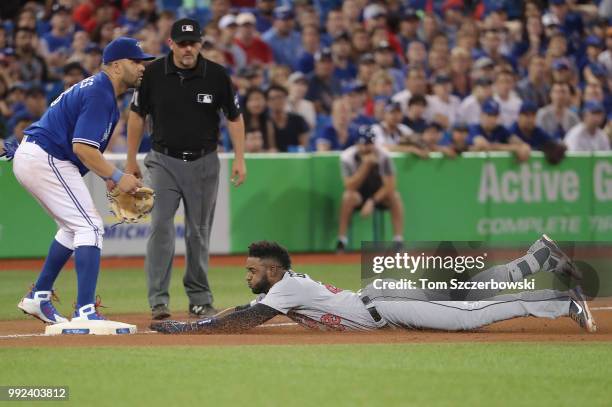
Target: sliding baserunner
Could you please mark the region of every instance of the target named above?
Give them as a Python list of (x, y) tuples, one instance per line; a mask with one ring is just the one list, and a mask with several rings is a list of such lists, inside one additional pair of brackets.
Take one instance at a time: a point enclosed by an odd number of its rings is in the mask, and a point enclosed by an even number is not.
[[(283, 314), (303, 326), (325, 330), (369, 331), (385, 327), (396, 327), (410, 329), (434, 329), (451, 331), (476, 329), (498, 321), (527, 316), (546, 318), (570, 317), (588, 332), (596, 332), (596, 325), (579, 286), (569, 291), (543, 290), (494, 296), (482, 301), (434, 301), (424, 290), (403, 290), (404, 296), (390, 298), (385, 291), (377, 290), (371, 284), (358, 292), (344, 290), (312, 280), (310, 276), (292, 271), (290, 256), (286, 249), (274, 242), (262, 241), (250, 244), (246, 264), (246, 283), (258, 297), (249, 304), (236, 307), (229, 312), (193, 322), (166, 321), (153, 323), (150, 328), (163, 333), (198, 333), (205, 334), (241, 332), (262, 324), (275, 316)], [(507, 282), (518, 281), (538, 272), (550, 272), (578, 279), (580, 274), (571, 261), (550, 238), (543, 236), (532, 245), (524, 256), (509, 263), (486, 270), (476, 276), (474, 280)]]

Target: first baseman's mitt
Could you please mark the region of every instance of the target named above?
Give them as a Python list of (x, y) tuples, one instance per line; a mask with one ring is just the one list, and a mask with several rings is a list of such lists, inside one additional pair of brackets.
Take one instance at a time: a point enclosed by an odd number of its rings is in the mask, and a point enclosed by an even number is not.
[(144, 187), (138, 188), (136, 192), (132, 194), (119, 191), (119, 187), (116, 187), (106, 193), (109, 200), (110, 210), (121, 223), (137, 223), (143, 218), (151, 212), (154, 204), (155, 192), (150, 188)]

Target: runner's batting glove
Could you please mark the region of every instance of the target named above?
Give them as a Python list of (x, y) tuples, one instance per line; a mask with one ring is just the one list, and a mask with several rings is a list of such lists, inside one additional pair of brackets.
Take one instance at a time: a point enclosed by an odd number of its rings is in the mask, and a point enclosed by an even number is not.
[(206, 318), (197, 321), (188, 323), (172, 320), (167, 320), (159, 322), (155, 322), (150, 325), (150, 328), (155, 331), (162, 333), (169, 334), (192, 333), (200, 331), (200, 333), (206, 333), (206, 329), (211, 327), (214, 323), (214, 318)]

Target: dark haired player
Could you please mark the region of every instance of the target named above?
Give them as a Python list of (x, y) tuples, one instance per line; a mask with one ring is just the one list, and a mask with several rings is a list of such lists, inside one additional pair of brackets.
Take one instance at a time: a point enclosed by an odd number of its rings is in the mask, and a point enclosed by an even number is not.
[[(595, 332), (596, 327), (587, 304), (579, 288), (564, 292), (545, 290), (519, 293), (493, 297), (486, 301), (451, 301), (415, 300), (384, 298), (385, 293), (378, 292), (370, 285), (358, 292), (344, 290), (312, 280), (308, 275), (294, 272), (291, 268), (291, 259), (286, 249), (274, 242), (261, 241), (250, 244), (246, 267), (246, 282), (253, 293), (260, 295), (249, 304), (237, 307), (228, 314), (191, 322), (167, 321), (153, 323), (150, 328), (163, 333), (234, 333), (244, 331), (264, 323), (277, 315), (283, 314), (303, 326), (325, 330), (369, 331), (387, 326), (409, 328), (422, 328), (446, 330), (466, 330), (478, 328), (499, 321), (518, 317), (531, 316), (553, 318), (569, 316), (588, 332)], [(579, 278), (579, 273), (568, 258), (553, 241), (544, 235), (531, 246), (526, 255), (507, 264), (494, 267), (479, 274), (477, 278), (505, 281), (518, 281), (531, 274), (541, 271), (547, 271)]]

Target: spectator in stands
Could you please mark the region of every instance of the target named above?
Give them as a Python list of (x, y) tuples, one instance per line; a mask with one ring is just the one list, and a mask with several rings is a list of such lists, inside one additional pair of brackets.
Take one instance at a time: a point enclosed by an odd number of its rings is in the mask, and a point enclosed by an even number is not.
[(238, 15), (236, 21), (238, 28), (235, 41), (245, 52), (248, 64), (257, 64), (265, 67), (272, 63), (273, 59), (272, 51), (268, 45), (258, 37), (255, 27), (256, 20), (253, 14), (246, 12)]
[(246, 92), (244, 104), (242, 104), (244, 111), (244, 116), (245, 126), (253, 131), (257, 130), (260, 131), (263, 137), (264, 149), (271, 151), (277, 151), (275, 139), (274, 127), (269, 117), (267, 110), (267, 102), (266, 95), (259, 87), (252, 87)]
[(411, 41), (406, 52), (406, 58), (407, 62), (410, 67), (416, 67), (425, 68), (427, 65), (427, 52), (426, 47), (424, 43), (420, 41)]
[(294, 66), (298, 58), (299, 49), (302, 41), (299, 33), (294, 30), (294, 15), (292, 10), (286, 6), (276, 7), (273, 14), (274, 18), (273, 26), (262, 35), (262, 39), (268, 44), (272, 51), (274, 60), (276, 64), (290, 66)]
[(605, 110), (603, 104), (597, 101), (586, 101), (582, 110), (582, 121), (571, 129), (567, 134), (564, 141), (568, 148), (568, 151), (584, 151), (588, 152), (599, 151), (605, 151), (610, 150), (610, 141), (605, 133), (601, 128), (605, 115)]
[(606, 41), (605, 39), (606, 49), (598, 56), (598, 62), (605, 66), (608, 73), (612, 73), (612, 25), (606, 29)]
[(427, 95), (427, 80), (425, 70), (423, 67), (417, 66), (411, 66), (408, 71), (405, 78), (405, 89), (393, 95), (392, 100), (399, 103), (402, 107), (404, 114), (407, 114), (408, 110), (408, 103), (411, 97), (418, 95), (423, 96)]
[(284, 65), (272, 65), (269, 70), (269, 80), (268, 78), (269, 85), (274, 85), (281, 86), (287, 89), (288, 85), (288, 79), (291, 73), (291, 67)]
[(400, 92), (403, 88), (404, 79), (404, 75), (402, 71), (394, 66), (395, 62), (395, 54), (394, 50), (389, 42), (384, 40), (376, 44), (374, 52), (375, 61), (379, 68), (384, 70), (393, 77), (394, 83), (393, 89), (394, 93)]
[(562, 140), (570, 129), (580, 122), (580, 117), (569, 108), (571, 100), (570, 85), (565, 82), (554, 82), (550, 92), (551, 103), (548, 105), (538, 110), (536, 117), (536, 125), (549, 135), (556, 139)]
[(245, 134), (245, 153), (259, 153), (264, 152), (264, 138), (261, 131), (249, 128), (247, 128)]
[(313, 25), (309, 25), (302, 28), (301, 42), (302, 41), (295, 64), (293, 66), (295, 69), (300, 71), (305, 74), (310, 74), (314, 69), (314, 55), (320, 48), (320, 35), (317, 27)]
[(408, 104), (407, 112), (402, 122), (404, 124), (408, 126), (414, 133), (418, 134), (422, 134), (427, 126), (427, 121), (425, 118), (425, 113), (427, 109), (428, 105), (426, 97), (418, 94), (411, 97)]
[(343, 98), (348, 104), (350, 111), (350, 126), (357, 128), (363, 125), (371, 125), (377, 121), (370, 116), (366, 115), (365, 111), (365, 107), (368, 95), (366, 86), (360, 82), (356, 81), (344, 87)]
[(246, 66), (247, 62), (247, 58), (243, 49), (234, 42), (237, 30), (236, 17), (232, 14), (227, 14), (221, 18), (218, 24), (220, 31), (220, 35), (218, 47), (225, 55), (229, 65), (234, 69), (238, 70)]
[(83, 66), (90, 75), (94, 75), (100, 71), (100, 69), (102, 58), (102, 49), (98, 46), (94, 44), (90, 44), (86, 49), (85, 58), (83, 62)]
[(370, 53), (366, 53), (361, 56), (358, 61), (357, 74), (357, 81), (363, 84), (367, 84), (371, 81), (373, 74), (379, 69), (375, 62), (374, 56)]
[(47, 106), (46, 94), (42, 87), (34, 86), (29, 89), (26, 92), (24, 103), (25, 103), (25, 110), (34, 121), (40, 119), (46, 110)]
[(517, 90), (520, 97), (523, 101), (529, 101), (534, 103), (539, 107), (543, 107), (549, 103), (550, 86), (547, 84), (545, 59), (539, 55), (535, 55), (530, 59), (529, 64), (528, 76), (519, 81), (517, 85)]
[(330, 47), (333, 41), (333, 39), (345, 32), (346, 32), (348, 27), (345, 26), (345, 21), (342, 14), (342, 11), (338, 9), (331, 9), (327, 15), (327, 18), (325, 24), (325, 33), (321, 37), (321, 42), (324, 47)]
[(357, 26), (352, 30), (351, 35), (352, 57), (353, 61), (359, 61), (361, 57), (371, 52), (371, 41), (369, 36), (366, 30), (361, 26)]
[(469, 52), (463, 48), (457, 47), (451, 51), (450, 66), (450, 73), (452, 85), (452, 93), (461, 99), (465, 98), (471, 94), (471, 90), (472, 82), (470, 76), (471, 64), (471, 60)]
[(495, 78), (495, 71), (494, 73), (495, 63), (491, 59), (485, 56), (486, 57), (481, 57), (476, 60), (472, 67), (471, 76), (474, 81), (481, 78), (489, 78), (492, 82)]
[(429, 122), (426, 126), (421, 137), (423, 148), (429, 151), (441, 152), (445, 156), (453, 158), (457, 155), (454, 149), (442, 144), (443, 136), (443, 126), (436, 122)]
[(340, 83), (333, 77), (334, 67), (332, 54), (330, 48), (324, 48), (315, 53), (315, 69), (313, 73), (308, 76), (309, 87), (306, 98), (314, 103), (318, 114), (322, 114), (329, 115), (334, 97), (340, 94)]
[(494, 99), (490, 98), (485, 101), (481, 107), (481, 116), (480, 123), (475, 125), (471, 125), (467, 142), (471, 149), (477, 151), (509, 151), (514, 152), (519, 161), (524, 161), (528, 159), (530, 154), (530, 147), (525, 143), (515, 138), (510, 140), (511, 136), (509, 132), (503, 125), (499, 124), (500, 106)]
[(41, 54), (46, 59), (50, 66), (59, 67), (63, 66), (69, 55), (73, 39), (74, 26), (71, 19), (71, 10), (60, 4), (54, 4), (52, 8), (51, 25), (51, 30), (42, 36), (41, 41)]
[(366, 103), (366, 114), (373, 117), (378, 121), (382, 120), (383, 115), (383, 111), (385, 107), (391, 99), (393, 92), (394, 81), (392, 76), (387, 72), (383, 70), (378, 70), (373, 75), (368, 85), (369, 98)]
[(274, 0), (257, 0), (255, 10), (253, 10), (254, 16), (256, 19), (255, 27), (258, 32), (263, 33), (267, 31), (272, 27), (273, 21), (273, 12), (275, 7), (276, 1)]
[(348, 29), (353, 26), (360, 25), (359, 20), (361, 16), (361, 8), (360, 1), (356, 0), (344, 0), (342, 3), (342, 8), (341, 8), (343, 20), (346, 27)]
[(77, 62), (82, 64), (85, 58), (86, 49), (90, 42), (89, 34), (85, 31), (78, 31), (74, 33), (71, 45), (69, 52), (69, 56), (66, 63)]
[(122, 27), (125, 35), (132, 36), (144, 27), (145, 23), (141, 16), (143, 9), (143, 0), (122, 0), (123, 12), (117, 19), (117, 24)]
[(514, 92), (515, 76), (511, 70), (505, 69), (498, 72), (494, 85), (494, 99), (499, 104), (500, 110), (500, 115), (499, 119), (501, 124), (507, 127), (511, 126), (517, 119), (522, 101), (520, 97)]
[(340, 252), (344, 251), (348, 243), (347, 232), (349, 223), (354, 211), (359, 210), (362, 217), (370, 216), (375, 208), (390, 209), (394, 235), (393, 240), (399, 243), (403, 242), (403, 204), (396, 187), (395, 169), (388, 153), (383, 149), (374, 144), (375, 137), (366, 126), (359, 136), (357, 144), (349, 148), (342, 153), (340, 158), (341, 164), (341, 171), (345, 189), (343, 193), (340, 214), (337, 246), (336, 250)]
[(30, 114), (26, 111), (22, 111), (14, 115), (13, 120), (14, 126), (10, 137), (9, 137), (4, 141), (7, 142), (14, 140), (18, 142), (16, 143), (21, 143), (24, 134), (23, 131), (35, 121)]
[(398, 32), (398, 36), (404, 55), (407, 50), (410, 43), (418, 40), (418, 31), (419, 27), (420, 19), (415, 9), (408, 8), (401, 14), (400, 19)]
[(357, 75), (357, 68), (350, 59), (351, 55), (351, 45), (348, 33), (342, 33), (333, 40), (331, 48), (334, 65), (334, 78), (339, 82), (341, 86), (345, 85), (354, 81)]
[(395, 102), (390, 102), (385, 106), (384, 111), (383, 120), (378, 124), (371, 125), (371, 131), (375, 136), (375, 144), (389, 151), (397, 152), (412, 153), (422, 158), (428, 158), (428, 153), (425, 149), (420, 147), (421, 143), (419, 142), (418, 137), (413, 137), (414, 133), (410, 128), (402, 123), (402, 115), (401, 106)]
[(291, 74), (288, 79), (289, 93), (287, 101), (287, 110), (292, 113), (300, 115), (306, 122), (311, 130), (315, 129), (317, 121), (315, 107), (313, 103), (305, 98), (308, 88), (308, 82), (305, 76), (302, 72), (297, 71)]
[(270, 117), (274, 127), (275, 141), (275, 145), (279, 152), (288, 152), (305, 151), (308, 144), (310, 130), (305, 120), (299, 115), (291, 113), (286, 110), (288, 95), (287, 89), (278, 85), (271, 85), (267, 91), (266, 95)]
[(463, 100), (460, 105), (457, 119), (469, 125), (477, 124), (480, 120), (481, 110), (481, 106), (485, 101), (493, 96), (492, 81), (489, 77), (482, 77), (475, 80), (472, 92), (472, 94)]
[(14, 44), (18, 70), (16, 81), (31, 83), (39, 85), (48, 80), (47, 66), (43, 58), (36, 52), (34, 44), (37, 40), (37, 35), (32, 29), (24, 27), (16, 27), (14, 34)]
[(558, 82), (564, 82), (570, 84), (574, 84), (574, 76), (571, 63), (565, 58), (555, 59), (552, 63), (552, 79), (553, 83)]
[(331, 119), (331, 123), (323, 127), (317, 135), (314, 141), (316, 151), (331, 151), (344, 150), (355, 143), (359, 132), (349, 126), (351, 119), (351, 113), (349, 103), (344, 99), (337, 99), (333, 102)]
[(443, 145), (453, 150), (456, 156), (469, 150), (470, 147), (468, 143), (469, 127), (466, 123), (462, 122), (458, 122), (454, 124), (451, 130), (450, 137), (449, 139), (443, 139), (442, 144)]
[(538, 106), (534, 102), (527, 100), (522, 103), (520, 110), (518, 120), (509, 129), (511, 137), (516, 137), (529, 145), (532, 150), (541, 150), (548, 144), (557, 142), (551, 135), (546, 132), (536, 124), (536, 114), (538, 110)]
[(96, 44), (102, 49), (108, 45), (114, 38), (116, 24), (112, 21), (107, 21), (97, 25), (91, 33), (91, 40)]
[(451, 94), (452, 89), (452, 85), (450, 76), (443, 74), (439, 74), (434, 77), (432, 86), (433, 94), (427, 96), (427, 108), (425, 115), (428, 121), (437, 123), (443, 126), (444, 129), (448, 129), (457, 121), (461, 102), (457, 96)]

